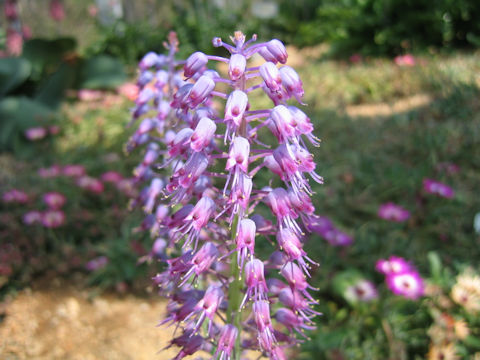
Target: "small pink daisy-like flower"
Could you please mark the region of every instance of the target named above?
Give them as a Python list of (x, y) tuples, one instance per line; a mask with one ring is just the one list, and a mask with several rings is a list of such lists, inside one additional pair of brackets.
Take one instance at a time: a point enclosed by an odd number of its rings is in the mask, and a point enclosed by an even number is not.
[(353, 54), (349, 57), (349, 61), (354, 64), (359, 63), (363, 60), (362, 55), (358, 53), (355, 53)]
[(37, 224), (42, 222), (42, 216), (41, 212), (34, 210), (32, 211), (28, 211), (28, 212), (24, 214), (22, 219), (24, 224), (29, 225)]
[(53, 125), (48, 127), (48, 131), (50, 135), (57, 135), (60, 131), (60, 127), (57, 125)]
[(32, 32), (31, 28), (27, 25), (23, 25), (22, 28), (22, 32), (23, 38), (26, 40), (30, 40), (28, 39), (32, 38)]
[(442, 162), (437, 164), (436, 168), (438, 171), (442, 171), (450, 175), (452, 175), (457, 173), (461, 170), (460, 169), (459, 165), (456, 164), (451, 162)]
[(80, 101), (90, 102), (99, 100), (103, 98), (104, 94), (102, 91), (96, 90), (84, 89), (82, 89), (78, 91), (77, 96)]
[(424, 179), (423, 182), (423, 189), (428, 193), (436, 195), (441, 197), (448, 198), (453, 198), (455, 194), (454, 190), (450, 187), (449, 186), (437, 181), (430, 179)]
[(23, 48), (23, 38), (22, 34), (11, 28), (9, 28), (8, 30), (7, 28), (6, 43), (7, 53), (13, 56), (17, 56), (21, 55)]
[(383, 219), (395, 222), (403, 222), (407, 220), (410, 216), (409, 211), (400, 206), (390, 202), (381, 205), (378, 211), (378, 216)]
[(95, 193), (101, 193), (104, 191), (104, 187), (103, 183), (99, 180), (91, 177), (89, 176), (83, 176), (77, 179), (77, 185), (82, 188), (92, 192)]
[(125, 83), (117, 88), (117, 92), (121, 95), (125, 97), (129, 100), (134, 102), (137, 98), (139, 93), (139, 87), (136, 85), (132, 83)]
[(387, 285), (392, 292), (397, 295), (403, 296), (407, 298), (415, 300), (422, 296), (424, 293), (424, 284), (423, 280), (418, 273), (414, 270), (404, 272), (400, 273), (393, 273), (388, 275), (386, 279)]
[(407, 54), (405, 55), (400, 55), (394, 58), (394, 62), (399, 66), (403, 66), (410, 67), (414, 66), (416, 64), (416, 60), (412, 54)]
[(58, 165), (54, 165), (48, 168), (40, 168), (38, 171), (38, 175), (43, 178), (51, 178), (56, 177), (61, 175), (61, 167)]
[(65, 220), (65, 215), (63, 211), (59, 210), (48, 210), (42, 214), (42, 223), (44, 227), (51, 228), (55, 228), (59, 227), (64, 224)]
[(66, 197), (62, 194), (58, 192), (48, 192), (43, 195), (43, 200), (45, 204), (50, 208), (48, 209), (56, 210), (60, 209), (66, 202)]
[(97, 6), (93, 4), (92, 4), (88, 6), (88, 12), (89, 16), (93, 17), (93, 18), (97, 16), (98, 12), (99, 11)]
[(24, 133), (26, 138), (31, 141), (41, 140), (41, 139), (45, 138), (48, 132), (47, 129), (46, 129), (42, 127), (31, 127), (33, 128), (28, 128)]
[(13, 189), (3, 193), (2, 199), (4, 203), (14, 203), (23, 204), (27, 203), (29, 199), (28, 195), (24, 192), (20, 190), (16, 189)]
[(107, 171), (101, 175), (101, 180), (104, 182), (117, 183), (123, 180), (123, 176), (119, 173), (115, 171)]
[(93, 259), (89, 261), (85, 264), (85, 268), (90, 271), (93, 271), (98, 270), (104, 267), (108, 264), (108, 258), (105, 256), (100, 256), (98, 257)]
[(50, 5), (50, 10), (49, 8), (50, 16), (51, 18), (56, 21), (62, 21), (65, 17), (65, 9), (62, 1), (58, 0), (51, 0)]
[(411, 264), (404, 259), (400, 257), (395, 256), (391, 256), (388, 260), (382, 259), (378, 260), (375, 267), (377, 271), (385, 275), (388, 275), (396, 273), (402, 273), (411, 270), (412, 268)]
[(378, 298), (378, 294), (374, 284), (370, 281), (363, 279), (361, 279), (354, 284), (348, 287), (345, 291), (345, 298), (352, 302), (369, 302), (377, 298)]
[(119, 191), (130, 197), (135, 197), (137, 193), (137, 190), (135, 186), (135, 180), (131, 178), (126, 178), (116, 183), (116, 186)]
[(62, 171), (63, 175), (73, 177), (79, 177), (85, 175), (86, 172), (84, 166), (80, 165), (72, 164), (70, 165), (66, 165), (64, 166)]

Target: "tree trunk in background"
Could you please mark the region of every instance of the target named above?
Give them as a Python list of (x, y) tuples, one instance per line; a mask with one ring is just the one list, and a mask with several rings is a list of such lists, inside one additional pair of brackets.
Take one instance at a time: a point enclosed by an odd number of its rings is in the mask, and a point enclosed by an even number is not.
[(131, 0), (123, 0), (122, 3), (123, 3), (124, 17), (125, 21), (130, 24), (134, 23), (136, 20), (135, 6), (135, 2)]

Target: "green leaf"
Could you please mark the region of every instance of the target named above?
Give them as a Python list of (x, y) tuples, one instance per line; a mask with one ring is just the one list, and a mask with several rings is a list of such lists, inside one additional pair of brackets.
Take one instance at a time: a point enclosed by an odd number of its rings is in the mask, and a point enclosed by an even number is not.
[(15, 58), (0, 58), (0, 97), (4, 96), (10, 91), (14, 89), (21, 84), (30, 76), (31, 72), (31, 65), (29, 61), (20, 57)]
[(57, 108), (62, 100), (67, 89), (73, 86), (75, 77), (76, 68), (66, 63), (60, 65), (58, 70), (42, 82), (39, 87), (34, 98), (38, 101), (53, 109)]
[(433, 278), (434, 278), (436, 282), (440, 282), (438, 281), (441, 280), (442, 274), (441, 275), (442, 268), (441, 261), (437, 253), (432, 251), (427, 255), (430, 266), (430, 270)]
[(103, 55), (104, 56), (99, 56), (89, 59), (83, 64), (81, 72), (80, 88), (97, 89), (114, 89), (126, 81), (126, 76), (123, 65), (120, 61), (112, 57)]
[(28, 41), (24, 44), (23, 53), (23, 57), (27, 59), (31, 62), (33, 70), (33, 75), (37, 81), (41, 76), (44, 71), (48, 71), (57, 67), (63, 60), (66, 54), (75, 50), (76, 46), (76, 40), (72, 38), (59, 38), (51, 40), (37, 38)]
[(23, 133), (27, 128), (35, 126), (55, 116), (54, 112), (43, 104), (37, 101), (24, 97), (7, 97), (0, 101), (0, 150), (13, 150), (13, 146), (19, 139), (23, 137)]

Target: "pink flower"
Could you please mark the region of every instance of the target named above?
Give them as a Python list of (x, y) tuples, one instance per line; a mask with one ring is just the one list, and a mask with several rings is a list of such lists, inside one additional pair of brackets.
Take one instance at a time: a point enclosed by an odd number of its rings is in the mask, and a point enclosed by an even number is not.
[(394, 62), (399, 66), (403, 66), (410, 67), (414, 66), (416, 63), (416, 61), (413, 55), (409, 54), (405, 54), (407, 55), (400, 55), (394, 58)]
[(38, 175), (43, 178), (51, 178), (59, 176), (61, 173), (61, 167), (58, 165), (52, 165), (51, 167), (47, 168), (40, 168), (38, 171)]
[(8, 30), (7, 28), (6, 45), (7, 51), (10, 55), (14, 56), (18, 56), (21, 55), (23, 47), (23, 39), (22, 34), (13, 29), (9, 28)]
[(4, 203), (13, 203), (24, 204), (28, 202), (29, 198), (27, 194), (23, 191), (15, 189), (13, 189), (3, 193), (2, 199)]
[(374, 284), (370, 281), (364, 279), (360, 279), (354, 284), (348, 287), (345, 291), (345, 297), (349, 300), (353, 302), (369, 302), (377, 298), (378, 298), (378, 294)]
[(104, 191), (104, 187), (103, 183), (99, 180), (88, 176), (83, 176), (77, 179), (77, 185), (82, 188), (92, 192), (95, 193), (101, 193)]
[(382, 259), (378, 260), (375, 267), (377, 271), (385, 275), (388, 275), (396, 273), (400, 273), (408, 271), (412, 269), (412, 267), (405, 259), (396, 256), (392, 256), (387, 260)]
[(66, 197), (62, 194), (58, 192), (48, 192), (43, 195), (43, 200), (48, 207), (52, 210), (57, 210), (61, 208), (66, 202)]
[(395, 273), (388, 275), (386, 279), (387, 285), (394, 294), (402, 296), (411, 299), (415, 300), (424, 295), (424, 284), (423, 280), (417, 272), (413, 270), (400, 273)]
[(400, 206), (390, 202), (381, 205), (378, 211), (378, 216), (383, 219), (395, 222), (403, 222), (407, 220), (410, 216), (409, 211)]
[(412, 54), (407, 54), (405, 55), (400, 55), (394, 58), (394, 62), (399, 66), (403, 66), (410, 67), (414, 66), (416, 64), (416, 60)]
[(354, 53), (356, 54), (352, 54), (349, 58), (349, 61), (354, 64), (359, 63), (363, 60), (362, 56), (358, 53)]
[(42, 214), (42, 223), (44, 227), (51, 228), (55, 228), (59, 227), (64, 224), (65, 220), (65, 215), (63, 211), (59, 210), (48, 210)]
[(6, 0), (4, 6), (4, 13), (6, 18), (11, 21), (12, 20), (16, 20), (18, 16), (18, 14), (16, 0)]
[(119, 173), (115, 171), (108, 171), (104, 173), (100, 177), (103, 182), (108, 182), (116, 184), (122, 180), (123, 180), (123, 176)]
[(438, 171), (443, 171), (446, 173), (450, 175), (452, 175), (459, 172), (460, 171), (460, 167), (457, 164), (449, 162), (440, 162), (442, 163), (438, 163), (436, 168), (437, 168)]
[(90, 271), (95, 271), (100, 269), (104, 267), (108, 264), (108, 258), (105, 256), (100, 256), (98, 257), (93, 259), (89, 261), (85, 264), (85, 268)]
[(94, 18), (95, 17), (97, 16), (98, 12), (98, 7), (96, 5), (92, 4), (91, 3), (88, 7), (88, 12), (90, 16)]
[(104, 93), (102, 91), (96, 90), (84, 89), (82, 89), (77, 92), (77, 96), (80, 101), (87, 101), (85, 102), (96, 101), (101, 99), (104, 97)]
[(135, 187), (135, 180), (133, 179), (124, 179), (115, 184), (117, 188), (120, 192), (121, 192), (130, 197), (135, 197), (137, 193), (137, 191)]
[(32, 211), (28, 211), (28, 212), (24, 214), (22, 219), (24, 224), (28, 225), (32, 225), (37, 223), (41, 223), (42, 221), (42, 213), (38, 211), (34, 210)]
[(139, 87), (136, 85), (132, 83), (124, 83), (124, 84), (118, 87), (117, 90), (118, 93), (126, 98), (131, 101), (135, 101), (137, 99), (139, 92)]
[(65, 165), (62, 170), (63, 174), (63, 175), (71, 177), (79, 177), (85, 175), (86, 172), (84, 166), (80, 165), (73, 164), (69, 165)]
[(57, 135), (60, 131), (60, 127), (57, 125), (53, 125), (48, 127), (48, 131), (50, 135)]
[(450, 187), (449, 186), (437, 181), (430, 179), (424, 179), (423, 182), (423, 189), (428, 193), (436, 195), (441, 197), (448, 198), (453, 198), (455, 194), (454, 190)]
[(51, 18), (56, 21), (62, 21), (65, 17), (65, 11), (63, 3), (59, 0), (51, 0), (50, 5), (50, 10), (49, 8)]
[(32, 36), (32, 32), (31, 28), (27, 25), (23, 25), (22, 28), (22, 34), (24, 39), (27, 40), (31, 38)]

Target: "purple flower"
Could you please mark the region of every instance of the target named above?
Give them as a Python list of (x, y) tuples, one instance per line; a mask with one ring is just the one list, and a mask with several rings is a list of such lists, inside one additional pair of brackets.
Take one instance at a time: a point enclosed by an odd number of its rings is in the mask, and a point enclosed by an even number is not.
[(192, 77), (194, 75), (202, 69), (204, 68), (208, 61), (208, 57), (203, 53), (199, 52), (195, 52), (188, 58), (185, 64), (184, 71), (184, 76), (188, 78)]
[(86, 176), (82, 176), (77, 179), (76, 183), (79, 187), (87, 190), (94, 193), (98, 194), (103, 192), (104, 191), (104, 187), (103, 183), (99, 180), (85, 175)]
[(89, 271), (95, 271), (105, 267), (108, 263), (108, 258), (105, 256), (100, 256), (98, 257), (93, 259), (89, 261), (85, 264), (85, 268)]
[(407, 220), (410, 216), (409, 211), (400, 206), (390, 202), (381, 205), (378, 211), (378, 216), (383, 219), (395, 222), (403, 222)]
[(123, 180), (123, 176), (119, 173), (115, 171), (108, 171), (104, 173), (100, 176), (101, 181), (106, 182), (114, 183), (115, 184)]
[(242, 308), (248, 298), (249, 301), (252, 297), (255, 301), (263, 300), (267, 300), (267, 294), (268, 290), (264, 274), (264, 266), (263, 262), (257, 259), (251, 259), (245, 266), (245, 282), (247, 289), (243, 300), (241, 306)]
[(44, 203), (48, 206), (49, 209), (56, 210), (60, 209), (66, 202), (66, 197), (62, 194), (58, 192), (48, 192), (43, 195), (43, 199)]
[(212, 120), (207, 117), (200, 118), (200, 120), (191, 136), (190, 141), (190, 146), (194, 151), (199, 152), (203, 150), (208, 146), (209, 146), (212, 140), (216, 130), (216, 124)]
[(238, 331), (236, 327), (230, 324), (225, 324), (220, 332), (217, 349), (215, 354), (215, 358), (219, 357), (218, 358), (222, 360), (230, 360), (233, 348), (234, 348), (236, 339), (238, 335)]
[(34, 210), (26, 212), (23, 216), (23, 223), (27, 225), (32, 225), (34, 224), (41, 223), (42, 219), (42, 213), (38, 211)]
[(240, 54), (233, 54), (230, 59), (229, 64), (229, 72), (228, 72), (231, 79), (235, 81), (242, 77), (244, 75), (246, 67), (246, 58), (244, 55)]
[(427, 193), (436, 195), (441, 197), (448, 198), (453, 198), (455, 194), (454, 190), (450, 187), (440, 182), (430, 179), (424, 179), (423, 182), (423, 188)]
[(47, 228), (56, 228), (62, 226), (65, 222), (65, 215), (63, 211), (59, 210), (55, 210), (51, 209), (53, 210), (48, 210), (43, 213), (41, 221), (42, 221), (42, 225)]
[(47, 168), (40, 168), (38, 171), (38, 175), (43, 178), (51, 178), (56, 177), (61, 175), (62, 171), (61, 167), (58, 165), (52, 165), (51, 167)]
[(85, 175), (86, 173), (84, 166), (80, 165), (73, 164), (69, 165), (65, 165), (62, 170), (63, 175), (71, 177), (79, 177)]
[(44, 138), (45, 138), (48, 133), (47, 129), (42, 127), (31, 127), (33, 128), (28, 128), (25, 132), (25, 137), (29, 140), (33, 141), (40, 140)]
[[(306, 232), (317, 226), (308, 177), (322, 184), (308, 146), (319, 146), (319, 140), (313, 134), (313, 124), (304, 112), (285, 102), (293, 97), (300, 102), (304, 92), (300, 78), (293, 68), (286, 66), (287, 53), (284, 45), (277, 39), (257, 44), (255, 35), (249, 41), (240, 31), (231, 38), (233, 44), (226, 43), (220, 38), (213, 39), (214, 46), (225, 48), (230, 56), (224, 57), (195, 52), (185, 62), (174, 59), (178, 43), (173, 34), (166, 45), (168, 52), (160, 66), (153, 55), (142, 63), (137, 83), (140, 92), (132, 112), (132, 124), (138, 121), (138, 126), (127, 145), (128, 152), (143, 145), (146, 149), (143, 160), (135, 169), (135, 183), (144, 188), (131, 200), (131, 207), (142, 207), (147, 216), (135, 231), (149, 231), (155, 240), (162, 239), (162, 257), (168, 266), (153, 279), (161, 288), (161, 292), (170, 298), (169, 315), (163, 323), (176, 324), (183, 329), (183, 334), (171, 341), (171, 345), (182, 347), (178, 359), (215, 344), (217, 348), (210, 350), (222, 359), (238, 358), (242, 349), (260, 350), (271, 359), (285, 359), (283, 348), (297, 343), (295, 332), (313, 328), (310, 321), (317, 313), (311, 307), (315, 305), (308, 280), (313, 262), (304, 249)], [(273, 245), (272, 256), (260, 260), (255, 248), (257, 234), (266, 237)], [(254, 92), (263, 92), (273, 101), (270, 107), (252, 109), (249, 97)], [(273, 189), (258, 182), (258, 171), (270, 171), (284, 183)], [(278, 269), (287, 283), (280, 281), (267, 288), (267, 278), (271, 269)], [(207, 68), (210, 62), (226, 63), (228, 71), (223, 75)], [(260, 66), (249, 66), (250, 58), (258, 53), (268, 61)], [(338, 232), (333, 234), (331, 241), (341, 245), (352, 240)], [(272, 213), (264, 217), (257, 214), (256, 207), (262, 203), (269, 207)], [(278, 301), (285, 306), (273, 318), (270, 303)], [(259, 129), (272, 131), (274, 138), (260, 139)], [(274, 323), (285, 325), (286, 332), (274, 329)], [(208, 328), (202, 325), (208, 317)], [(216, 106), (218, 101), (223, 101), (224, 106)]]
[(282, 82), (279, 71), (275, 64), (271, 62), (266, 62), (260, 66), (260, 74), (266, 85), (270, 91), (276, 92), (281, 90)]
[(15, 189), (11, 189), (11, 190), (4, 192), (2, 196), (2, 199), (4, 203), (11, 203), (24, 204), (28, 202), (29, 198), (28, 194), (21, 190)]

